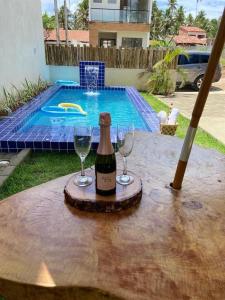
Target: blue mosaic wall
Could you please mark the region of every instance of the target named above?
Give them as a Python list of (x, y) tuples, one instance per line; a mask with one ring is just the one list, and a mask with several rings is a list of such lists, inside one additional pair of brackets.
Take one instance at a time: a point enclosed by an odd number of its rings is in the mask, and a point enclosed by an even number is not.
[(87, 86), (87, 84), (85, 76), (85, 66), (98, 66), (99, 68), (97, 84), (98, 89), (100, 86), (100, 88), (105, 86), (105, 64), (104, 62), (96, 61), (82, 61), (79, 63), (80, 73), (80, 86), (86, 88)]

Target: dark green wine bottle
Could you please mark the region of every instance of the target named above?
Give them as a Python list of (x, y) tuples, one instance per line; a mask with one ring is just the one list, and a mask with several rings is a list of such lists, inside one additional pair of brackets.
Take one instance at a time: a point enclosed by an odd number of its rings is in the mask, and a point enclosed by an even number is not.
[(115, 194), (116, 190), (116, 162), (115, 153), (111, 142), (110, 135), (110, 131), (111, 119), (110, 114), (105, 112), (100, 114), (99, 122), (100, 126), (100, 141), (98, 146), (95, 164), (96, 186), (96, 193), (102, 195), (110, 195)]

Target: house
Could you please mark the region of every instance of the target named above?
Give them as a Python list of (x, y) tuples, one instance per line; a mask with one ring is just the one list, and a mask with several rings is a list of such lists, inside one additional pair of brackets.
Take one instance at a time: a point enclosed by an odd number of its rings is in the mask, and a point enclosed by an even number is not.
[[(68, 40), (69, 44), (72, 44), (76, 46), (79, 45), (81, 46), (85, 44), (85, 45), (89, 45), (89, 31), (87, 30), (68, 30)], [(45, 34), (45, 42), (49, 44), (55, 44), (57, 40), (56, 35), (56, 30), (53, 30), (49, 31), (45, 31), (44, 36)], [(61, 43), (66, 43), (66, 35), (65, 30), (60, 28), (59, 30), (60, 42)]]
[(106, 47), (110, 46), (123, 47), (149, 47), (150, 24), (152, 5), (152, 0), (89, 0), (89, 32), (90, 44), (93, 46), (102, 46)]
[(173, 41), (174, 41), (176, 45), (188, 46), (205, 45), (207, 44), (206, 32), (202, 29), (197, 27), (187, 26), (180, 26), (179, 31), (179, 35), (173, 37)]
[(206, 39), (200, 39), (194, 36), (180, 35), (178, 35), (173, 37), (173, 40), (177, 46), (179, 45), (184, 46), (188, 46), (205, 45), (206, 43)]
[(186, 26), (180, 26), (179, 31), (179, 35), (192, 36), (196, 37), (200, 39), (206, 39), (206, 31), (198, 27)]

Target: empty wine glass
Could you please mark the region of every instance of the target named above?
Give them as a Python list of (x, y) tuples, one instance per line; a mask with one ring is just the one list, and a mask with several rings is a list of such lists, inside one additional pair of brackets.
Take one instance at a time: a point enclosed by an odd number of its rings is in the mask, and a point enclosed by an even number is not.
[(121, 184), (122, 185), (127, 185), (132, 183), (134, 179), (133, 176), (127, 174), (127, 156), (129, 156), (132, 151), (133, 146), (134, 142), (134, 127), (133, 125), (127, 126), (122, 126), (118, 125), (117, 128), (117, 143), (119, 152), (121, 155), (123, 159), (124, 168), (123, 170), (123, 174), (117, 176), (116, 179), (117, 183)]
[(75, 151), (80, 158), (81, 162), (81, 174), (76, 176), (74, 182), (77, 186), (79, 186), (83, 187), (91, 184), (92, 182), (92, 178), (91, 176), (87, 176), (85, 175), (84, 166), (84, 162), (86, 158), (90, 151), (92, 139), (92, 127), (90, 126), (87, 126), (83, 127), (75, 127), (74, 130), (74, 143)]

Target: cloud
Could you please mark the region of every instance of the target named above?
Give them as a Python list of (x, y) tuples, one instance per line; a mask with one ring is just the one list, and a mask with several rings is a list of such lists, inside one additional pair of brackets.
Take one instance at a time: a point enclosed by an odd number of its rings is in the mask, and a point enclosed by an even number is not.
[[(205, 11), (208, 18), (219, 18), (222, 14), (224, 8), (225, 2), (225, 0), (214, 0), (212, 6), (212, 0), (199, 0), (198, 3), (198, 12), (199, 10), (203, 10)], [(178, 4), (178, 6), (183, 6), (186, 14), (187, 14), (191, 13), (194, 17), (196, 13), (196, 0), (177, 0)], [(47, 12), (49, 14), (54, 14), (54, 0), (41, 0), (42, 4), (42, 10), (43, 12)], [(78, 3), (82, 0), (67, 0), (68, 5), (69, 9), (73, 12), (76, 10)], [(157, 0), (157, 3), (160, 8), (165, 9), (168, 7), (168, 0)], [(64, 0), (58, 0), (58, 6), (59, 8), (63, 4)]]
[[(223, 0), (214, 0), (212, 6), (212, 1), (210, 0), (202, 0), (198, 1), (198, 11), (203, 10), (205, 11), (207, 17), (210, 18), (218, 18), (222, 15), (225, 3), (225, 1)], [(177, 0), (178, 6), (183, 6), (186, 14), (187, 14), (191, 13), (194, 17), (196, 14), (196, 0)], [(160, 8), (164, 9), (168, 7), (168, 0), (157, 0), (157, 3)]]

